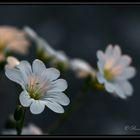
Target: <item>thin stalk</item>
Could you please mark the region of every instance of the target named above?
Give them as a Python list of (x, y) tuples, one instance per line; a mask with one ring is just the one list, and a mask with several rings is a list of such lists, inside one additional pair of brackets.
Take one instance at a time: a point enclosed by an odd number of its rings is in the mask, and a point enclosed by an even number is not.
[(27, 109), (23, 107), (23, 113), (20, 120), (18, 121), (16, 121), (16, 126), (17, 134), (20, 135), (21, 135), (24, 121), (26, 110)]
[(86, 80), (81, 90), (77, 96), (75, 100), (64, 113), (64, 114), (61, 115), (49, 128), (47, 132), (50, 134), (53, 134), (55, 130), (67, 120), (73, 112), (77, 111), (80, 107), (82, 102), (85, 98), (84, 98), (89, 89), (90, 85), (91, 79), (86, 79)]

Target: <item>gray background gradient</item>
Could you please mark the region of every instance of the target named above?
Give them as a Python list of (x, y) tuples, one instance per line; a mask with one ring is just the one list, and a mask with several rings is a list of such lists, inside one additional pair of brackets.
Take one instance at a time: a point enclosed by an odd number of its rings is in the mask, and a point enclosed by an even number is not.
[[(0, 25), (10, 25), (22, 28), (27, 25), (33, 28), (39, 34), (43, 37), (57, 50), (64, 50), (67, 55), (71, 58), (81, 58), (86, 60), (94, 67), (96, 67), (97, 58), (96, 57), (96, 51), (100, 49), (105, 50), (106, 46), (111, 43), (120, 45), (124, 54), (129, 54), (133, 59), (132, 65), (136, 67), (137, 71), (137, 75), (131, 81), (134, 87), (134, 92), (132, 97), (125, 101), (121, 99), (112, 97), (108, 92), (89, 92), (84, 102), (79, 110), (71, 115), (71, 117), (62, 125), (58, 128), (55, 134), (66, 135), (109, 135), (140, 134), (140, 131), (125, 131), (124, 127), (128, 125), (136, 125), (137, 128), (140, 128), (140, 90), (139, 86), (140, 82), (139, 64), (140, 54), (140, 5), (68, 5), (0, 5)], [(4, 74), (0, 78), (0, 105), (1, 109), (0, 114), (0, 130), (1, 130), (8, 116), (14, 111), (16, 103), (15, 84), (6, 78)], [(25, 126), (30, 122), (34, 123), (43, 129), (44, 133), (50, 124), (61, 115), (55, 113), (48, 109), (46, 109), (41, 115), (32, 115), (28, 109), (25, 122)], [(72, 101), (82, 85), (82, 80), (77, 80), (72, 73), (68, 72), (64, 78), (68, 80), (69, 86), (66, 92)], [(34, 54), (32, 52), (27, 56), (19, 56), (20, 59), (25, 59), (30, 61), (34, 60)], [(34, 46), (30, 49), (34, 51)]]

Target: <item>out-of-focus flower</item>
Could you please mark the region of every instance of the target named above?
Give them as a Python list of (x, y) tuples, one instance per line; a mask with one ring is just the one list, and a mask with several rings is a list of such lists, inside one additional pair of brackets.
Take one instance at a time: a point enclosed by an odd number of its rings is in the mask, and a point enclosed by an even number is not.
[(64, 70), (68, 69), (69, 67), (69, 59), (63, 51), (55, 51), (54, 55), (52, 56), (51, 65), (58, 68), (59, 69), (63, 71)]
[(62, 79), (58, 79), (59, 75), (60, 77), (60, 73), (57, 69), (53, 68), (47, 68), (46, 70), (46, 67), (43, 62), (37, 59), (33, 61), (32, 68), (31, 65), (26, 61), (20, 61), (20, 64), (15, 67), (17, 68), (12, 68), (6, 67), (5, 70), (6, 76), (11, 80), (17, 83), (21, 86), (23, 90), (19, 97), (21, 105), (25, 107), (29, 107), (30, 105), (30, 111), (34, 114), (39, 114), (44, 111), (45, 105), (52, 110), (57, 113), (63, 113), (64, 111), (63, 107), (61, 105), (65, 106), (69, 104), (70, 101), (69, 98), (62, 92), (65, 91), (67, 87), (67, 83), (66, 80)]
[(12, 56), (8, 56), (6, 60), (7, 62), (6, 67), (10, 67), (13, 68), (20, 64), (20, 61), (16, 58)]
[(34, 30), (27, 26), (23, 28), (25, 29), (24, 30), (25, 32), (31, 40), (33, 40), (37, 45), (38, 52), (39, 51), (43, 52), (43, 57), (45, 54), (48, 58), (49, 55), (49, 57), (55, 54), (55, 50), (50, 46), (48, 42), (39, 36)]
[(44, 51), (44, 55), (51, 57), (55, 54), (55, 50), (49, 45), (47, 41), (46, 41), (42, 38), (38, 38), (37, 43), (38, 49), (40, 49)]
[(68, 63), (69, 59), (68, 58), (64, 52), (65, 51), (55, 51), (54, 58), (55, 60), (53, 61), (57, 62), (57, 61), (61, 62)]
[(88, 65), (90, 64), (85, 61), (81, 59), (72, 59), (70, 62), (70, 66), (71, 70), (72, 70), (76, 73), (77, 77), (82, 78), (84, 78), (88, 76), (89, 75), (93, 77), (94, 78), (95, 78), (96, 72), (90, 65)]
[(58, 50), (54, 50), (48, 42), (35, 33), (35, 31), (29, 27), (25, 27), (24, 30), (26, 33), (30, 38), (31, 39), (37, 44), (37, 51), (40, 59), (46, 60), (44, 59), (51, 60), (51, 64), (50, 62), (51, 65), (59, 68), (60, 66), (63, 70), (64, 69), (68, 68), (69, 64), (69, 59), (63, 51)]
[(38, 36), (34, 30), (27, 26), (26, 25), (23, 29), (26, 34), (30, 39), (35, 40), (39, 37)]
[(126, 96), (131, 96), (133, 92), (133, 88), (129, 81), (128, 80), (133, 77), (135, 76), (136, 72), (135, 68), (131, 66), (129, 66), (132, 60), (130, 56), (121, 54), (121, 50), (119, 46), (115, 44), (114, 48), (112, 45), (108, 45), (104, 54), (102, 51), (98, 51), (97, 54), (98, 61), (97, 63), (99, 71), (97, 74), (97, 78), (99, 82), (99, 83), (104, 84), (105, 89), (110, 93), (114, 93), (113, 94), (118, 96), (123, 99), (125, 99), (128, 97)]
[[(20, 135), (42, 135), (43, 133), (41, 129), (35, 125), (34, 124), (30, 124), (26, 127), (23, 127), (22, 134)], [(17, 133), (15, 129), (4, 129), (2, 132), (3, 135), (16, 135)]]
[(14, 52), (24, 54), (26, 54), (28, 51), (29, 42), (27, 40), (25, 36), (25, 33), (22, 31), (17, 29), (17, 28), (9, 26), (0, 26), (0, 61), (4, 61), (5, 59), (5, 57), (6, 53), (10, 51), (10, 52)]

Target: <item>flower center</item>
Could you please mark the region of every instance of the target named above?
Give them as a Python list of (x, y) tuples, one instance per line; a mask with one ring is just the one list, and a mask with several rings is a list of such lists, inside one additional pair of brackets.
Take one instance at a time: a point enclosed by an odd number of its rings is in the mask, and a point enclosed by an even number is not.
[(104, 71), (104, 75), (107, 80), (109, 81), (113, 80), (114, 76), (111, 72), (110, 70), (105, 69)]
[(47, 89), (47, 82), (39, 77), (35, 75), (32, 75), (28, 77), (28, 81), (27, 90), (31, 98), (35, 99), (36, 100), (40, 99), (45, 93)]
[(118, 76), (119, 75), (123, 72), (123, 66), (118, 64), (119, 65), (116, 65), (110, 68), (111, 69), (104, 68), (104, 75), (106, 79), (110, 81), (114, 79), (113, 78)]

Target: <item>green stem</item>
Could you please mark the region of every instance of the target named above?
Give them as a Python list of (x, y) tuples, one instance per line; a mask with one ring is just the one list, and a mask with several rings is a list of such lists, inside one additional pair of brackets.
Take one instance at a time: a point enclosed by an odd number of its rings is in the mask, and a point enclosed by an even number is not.
[(16, 126), (17, 134), (20, 135), (21, 135), (24, 121), (26, 110), (27, 109), (23, 107), (23, 110), (22, 115), (20, 120), (16, 121)]
[(89, 89), (90, 83), (89, 85), (90, 80), (88, 78), (88, 83), (87, 80), (82, 88), (81, 92), (79, 92), (79, 93), (76, 98), (76, 99), (67, 110), (68, 111), (64, 111), (66, 112), (60, 116), (61, 117), (57, 119), (49, 128), (47, 132), (50, 134), (54, 133), (55, 130), (61, 125), (69, 118), (71, 114), (79, 109), (82, 102), (85, 96)]

